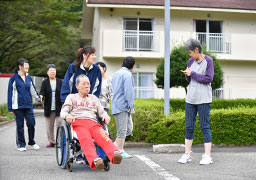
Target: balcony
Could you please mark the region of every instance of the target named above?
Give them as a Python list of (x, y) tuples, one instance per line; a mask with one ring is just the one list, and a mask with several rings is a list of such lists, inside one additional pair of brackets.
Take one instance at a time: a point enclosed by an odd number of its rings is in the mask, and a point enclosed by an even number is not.
[(206, 50), (211, 52), (214, 53), (218, 53), (231, 54), (231, 34), (225, 33), (196, 33), (196, 39), (198, 39), (201, 43), (202, 44), (206, 46)]
[[(108, 58), (122, 58), (128, 56), (132, 56), (136, 58), (159, 59), (164, 58), (164, 31), (150, 31), (150, 33), (130, 32), (119, 30), (103, 30), (102, 42), (100, 42), (102, 49), (102, 56)], [(225, 60), (240, 60), (255, 61), (254, 51), (255, 51), (256, 34), (220, 33), (199, 33), (184, 31), (170, 31), (171, 47), (179, 46), (185, 43), (188, 39), (193, 38), (197, 38), (200, 42), (206, 46), (206, 49), (216, 54), (218, 59)]]
[(132, 56), (138, 58), (149, 58), (158, 59), (163, 57), (164, 53), (164, 42), (164, 36), (163, 32), (157, 31), (141, 31), (123, 30), (125, 31), (117, 30), (104, 30), (103, 33), (103, 37), (102, 41), (103, 45), (103, 57), (119, 58), (120, 57)]
[(123, 51), (144, 51), (155, 52), (159, 52), (160, 36), (160, 32), (154, 31), (144, 31), (128, 30), (124, 30), (123, 33)]

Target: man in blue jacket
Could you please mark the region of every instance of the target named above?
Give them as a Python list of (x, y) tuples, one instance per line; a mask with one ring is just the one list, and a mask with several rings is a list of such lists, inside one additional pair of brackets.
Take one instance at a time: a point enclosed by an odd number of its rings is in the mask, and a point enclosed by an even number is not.
[(37, 92), (31, 77), (28, 73), (29, 67), (28, 60), (24, 59), (25, 58), (20, 58), (17, 63), (17, 69), (15, 74), (10, 78), (8, 88), (8, 109), (10, 113), (14, 113), (16, 121), (17, 129), (16, 139), (17, 147), (19, 151), (26, 151), (26, 144), (24, 134), (24, 119), (25, 117), (28, 130), (29, 140), (28, 144), (33, 147), (33, 149), (37, 150), (40, 148), (34, 140), (35, 128), (35, 120), (33, 112), (32, 96), (40, 101), (40, 97)]
[(115, 143), (114, 143), (120, 151), (123, 158), (131, 158), (132, 156), (126, 153), (123, 149), (125, 141), (126, 136), (132, 135), (133, 128), (133, 124), (131, 114), (134, 113), (134, 97), (135, 99), (134, 90), (134, 80), (132, 74), (132, 72), (134, 68), (135, 62), (134, 58), (129, 56), (124, 59), (123, 62), (122, 68), (116, 72), (115, 73), (112, 79), (113, 96), (112, 103), (112, 113), (115, 117), (117, 130), (117, 137)]

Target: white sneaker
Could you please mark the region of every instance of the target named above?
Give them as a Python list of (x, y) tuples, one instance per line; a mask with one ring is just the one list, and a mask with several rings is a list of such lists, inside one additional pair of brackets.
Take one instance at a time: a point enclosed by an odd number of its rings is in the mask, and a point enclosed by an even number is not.
[(124, 150), (119, 151), (121, 152), (121, 154), (122, 158), (126, 159), (127, 158), (132, 158), (132, 155), (127, 154)]
[(182, 156), (178, 161), (178, 163), (185, 164), (192, 161), (192, 159), (190, 155), (191, 154), (185, 154), (187, 153), (183, 154)]
[(39, 150), (40, 148), (37, 144), (33, 144), (35, 145), (32, 145), (33, 149), (35, 150)]
[(25, 147), (19, 147), (21, 148), (17, 148), (17, 150), (22, 152), (27, 150), (26, 149)]
[(213, 163), (213, 161), (211, 157), (205, 154), (202, 156), (202, 160), (200, 161), (200, 165), (208, 165)]

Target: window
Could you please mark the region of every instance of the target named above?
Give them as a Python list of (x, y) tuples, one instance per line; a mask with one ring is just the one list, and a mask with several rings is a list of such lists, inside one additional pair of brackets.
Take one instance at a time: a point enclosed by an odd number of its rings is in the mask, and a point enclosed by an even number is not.
[(149, 18), (124, 18), (123, 23), (123, 27), (124, 33), (123, 37), (124, 39), (123, 44), (124, 42), (124, 51), (156, 51), (155, 48), (155, 43), (154, 43), (156, 36), (155, 32), (153, 32), (153, 19)]
[(215, 53), (219, 53), (224, 51), (224, 43), (225, 37), (223, 33), (223, 21), (217, 21), (199, 20), (195, 20), (194, 23), (194, 30), (197, 34), (197, 38), (201, 43), (205, 45), (207, 50), (211, 50), (210, 51)]
[(222, 33), (223, 29), (222, 27), (223, 21), (216, 21), (200, 20), (195, 20), (194, 22), (195, 32), (204, 33)]
[(153, 29), (153, 20), (149, 18), (124, 18), (124, 25), (123, 23), (124, 27), (124, 30), (128, 30), (145, 31), (152, 31)]
[(144, 73), (136, 72), (138, 73), (133, 73), (135, 88), (135, 97), (138, 98), (154, 98), (154, 88), (153, 73)]

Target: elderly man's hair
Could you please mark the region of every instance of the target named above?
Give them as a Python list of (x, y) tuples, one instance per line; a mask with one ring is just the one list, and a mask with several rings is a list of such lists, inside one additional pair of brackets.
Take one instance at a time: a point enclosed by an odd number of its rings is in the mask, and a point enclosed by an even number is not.
[(79, 84), (81, 80), (81, 78), (85, 78), (88, 79), (89, 83), (90, 82), (88, 77), (86, 75), (82, 74), (78, 76), (77, 75), (76, 81), (76, 85), (80, 85)]
[(196, 47), (197, 49), (198, 47), (199, 53), (202, 53), (202, 46), (200, 42), (201, 41), (199, 41), (195, 39), (188, 39), (190, 40), (186, 41), (185, 46), (186, 51), (195, 51)]

